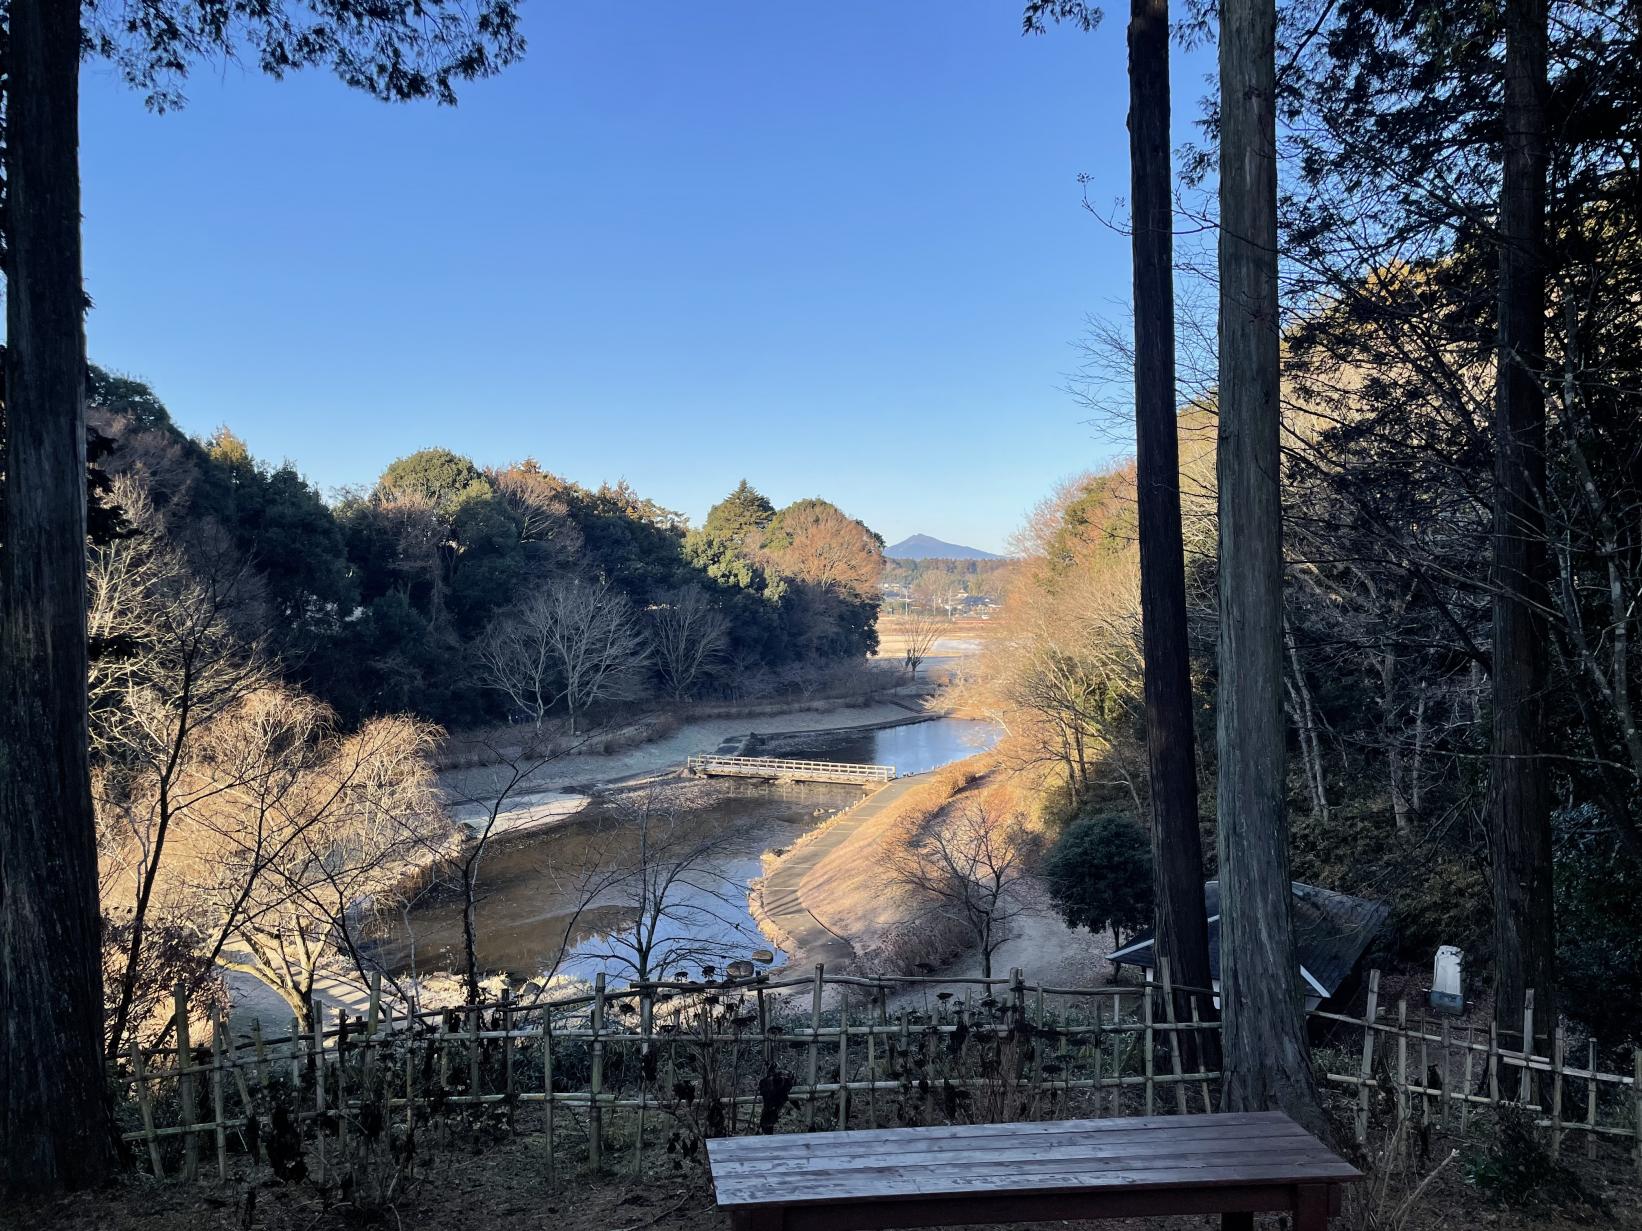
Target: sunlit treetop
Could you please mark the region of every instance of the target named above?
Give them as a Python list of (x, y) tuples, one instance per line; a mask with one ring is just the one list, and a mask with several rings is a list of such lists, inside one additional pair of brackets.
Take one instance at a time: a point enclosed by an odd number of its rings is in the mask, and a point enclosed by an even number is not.
[(182, 84), (195, 62), (227, 60), (251, 65), (277, 79), (298, 68), (329, 68), (343, 83), (389, 102), (430, 98), (447, 105), (456, 103), (456, 84), (491, 76), (523, 55), (516, 0), (87, 0), (83, 7), (87, 53), (110, 61), (127, 83), (144, 94), (149, 107), (162, 110), (183, 104)]

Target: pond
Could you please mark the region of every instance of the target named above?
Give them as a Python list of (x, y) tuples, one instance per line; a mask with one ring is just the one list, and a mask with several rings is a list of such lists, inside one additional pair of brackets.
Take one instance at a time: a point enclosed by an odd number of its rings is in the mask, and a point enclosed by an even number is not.
[[(569, 820), (492, 841), (480, 868), (476, 934), (479, 965), (523, 983), (553, 971), (584, 976), (603, 967), (614, 977), (629, 977), (641, 956), (655, 978), (683, 966), (716, 965), (768, 951), (778, 964), (784, 956), (760, 933), (748, 910), (747, 886), (762, 874), (764, 854), (779, 851), (862, 795), (859, 787), (837, 785), (678, 780), (601, 794)], [(939, 719), (875, 730), (796, 734), (766, 738), (758, 750), (766, 755), (891, 764), (902, 774), (927, 770), (973, 755), (997, 742), (997, 727), (982, 720)], [(394, 973), (458, 972), (464, 967), (461, 892), (435, 889), (392, 925), (378, 943), (378, 955)]]

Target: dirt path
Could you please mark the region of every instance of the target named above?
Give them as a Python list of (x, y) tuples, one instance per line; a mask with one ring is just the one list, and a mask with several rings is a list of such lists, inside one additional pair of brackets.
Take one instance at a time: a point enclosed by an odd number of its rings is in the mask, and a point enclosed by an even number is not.
[(810, 907), (816, 900), (813, 893), (806, 898), (802, 882), (815, 867), (860, 831), (870, 825), (920, 780), (914, 776), (895, 780), (835, 820), (808, 841), (779, 861), (762, 886), (762, 909), (773, 930), (782, 935), (790, 951), (808, 963), (840, 964), (856, 956), (851, 941), (831, 930)]

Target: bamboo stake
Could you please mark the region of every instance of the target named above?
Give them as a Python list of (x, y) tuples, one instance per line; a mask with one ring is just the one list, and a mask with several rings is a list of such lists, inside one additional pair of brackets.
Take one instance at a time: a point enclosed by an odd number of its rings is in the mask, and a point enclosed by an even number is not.
[(362, 1068), (364, 1089), (362, 1099), (368, 1097), (374, 1068), (374, 1046), (381, 1019), (381, 988), (382, 976), (380, 971), (373, 971), (371, 974)]
[(312, 1008), (313, 1026), (310, 1036), (310, 1068), (314, 1076), (316, 1119), (316, 1148), (319, 1166), (318, 1182), (323, 1186), (326, 1174), (326, 1079), (324, 1069), (324, 1009), (321, 1001), (316, 997), (311, 1000)]
[(1431, 1069), (1429, 1064), (1427, 1034), (1428, 1023), (1423, 1011), (1420, 1016), (1419, 1066), (1418, 1071), (1419, 1085), (1422, 1091), (1420, 1095), (1422, 1123), (1429, 1123), (1431, 1115), (1431, 1098), (1428, 1079)]
[(192, 1070), (190, 1035), (186, 988), (181, 981), (174, 985), (173, 993), (180, 1113), (181, 1123), (184, 1128), (185, 1148), (184, 1178), (192, 1183), (198, 1178), (198, 1140), (192, 1129), (196, 1122), (195, 1081)]
[(876, 1097), (877, 1074), (875, 1032), (869, 1029), (866, 1038), (866, 1068), (869, 1085), (867, 1093), (867, 1116), (869, 1128), (877, 1128)]
[(1150, 1116), (1155, 1114), (1154, 1059), (1153, 993), (1152, 995), (1153, 971), (1147, 967), (1145, 977), (1147, 986), (1142, 1001), (1144, 1036), (1144, 1095), (1145, 1115)]
[(814, 969), (814, 979), (811, 1003), (811, 1034), (808, 1059), (808, 1083), (810, 1091), (809, 1108), (809, 1130), (815, 1131), (818, 1099), (814, 1092), (818, 1082), (818, 1058), (819, 1046), (818, 1033), (820, 1028), (824, 982), (824, 964), (817, 963)]
[[(339, 1172), (348, 1167), (348, 1096), (346, 1082), (347, 1051), (349, 1039), (349, 1020), (345, 1006), (339, 1005), (337, 1009), (338, 1033), (335, 1054), (335, 1069), (337, 1076), (336, 1108), (338, 1159)], [(323, 1039), (323, 1017), (319, 1017), (321, 1035)], [(323, 1080), (323, 1063), (320, 1074)]]
[(469, 1093), (474, 1099), (476, 1108), (480, 1105), (478, 1101), (482, 1093), (480, 1040), (479, 1042), (479, 1009), (477, 1005), (469, 1007), (466, 1016), (468, 1031), (469, 1073)]
[(1100, 1119), (1105, 1099), (1102, 1072), (1106, 1036), (1103, 1032), (1100, 1018), (1101, 1010), (1101, 1001), (1097, 998), (1093, 1003), (1093, 1017), (1092, 1026), (1094, 1045), (1094, 1052), (1092, 1064), (1092, 1076), (1094, 1083), (1094, 1114), (1096, 1119)]
[(1460, 1101), (1460, 1130), (1462, 1137), (1467, 1131), (1471, 1105), (1473, 1064), (1475, 1052), (1474, 1029), (1468, 1022), (1466, 1029), (1466, 1047), (1464, 1058), (1462, 1084), (1462, 1097)]
[[(640, 1107), (637, 1115), (634, 1154), (634, 1176), (642, 1176), (645, 1118), (645, 1107), (648, 1091), (648, 1084), (645, 1074), (646, 1063), (652, 1048), (653, 994), (645, 990), (640, 997), (640, 1031), (644, 1041), (640, 1044)], [(762, 991), (759, 992), (759, 1002), (761, 1037), (765, 1028)]]
[[(1212, 1114), (1214, 1110), (1209, 1080), (1205, 1077), (1200, 1083), (1204, 1114)], [(1188, 994), (1194, 1027), (1201, 1027), (1202, 1021), (1197, 994)], [(1204, 1049), (1200, 1045), (1198, 1050), (1200, 1071), (1203, 1070)], [(1202, 1039), (1203, 1032), (1199, 1029), (1194, 1032), (1197, 1038)]]
[(1441, 1123), (1445, 1129), (1449, 1127), (1453, 1103), (1450, 1089), (1451, 1033), (1449, 1020), (1445, 1017), (1441, 1025), (1441, 1051), (1442, 1059), (1440, 1109)]
[(1553, 1078), (1551, 1115), (1552, 1125), (1552, 1158), (1560, 1157), (1563, 1135), (1562, 1107), (1566, 1042), (1564, 1027), (1557, 1025), (1553, 1036), (1552, 1047)]
[(149, 1153), (152, 1173), (156, 1179), (164, 1179), (164, 1167), (156, 1136), (152, 1097), (149, 1089), (145, 1063), (139, 1046), (133, 1037), (130, 1047), (130, 1052), (137, 1096)]
[(544, 1008), (542, 1025), (543, 1071), (543, 1089), (545, 1104), (545, 1137), (547, 1185), (550, 1192), (556, 1188), (555, 1129), (553, 1090), (553, 1062), (551, 1010)]
[(214, 1011), (212, 1017), (212, 1050), (213, 1060), (211, 1080), (211, 1089), (215, 1127), (215, 1143), (218, 1175), (219, 1181), (227, 1181), (226, 1118), (226, 1105), (223, 1081), (224, 1055), (222, 1040), (222, 1024)]
[(506, 1103), (509, 1110), (509, 1123), (512, 1124), (516, 1093), (514, 1067), (514, 1056), (515, 1046), (512, 1034), (514, 1021), (511, 988), (503, 987), (501, 1010), (503, 1031), (505, 1036), (502, 1042), (503, 1049), (504, 1087)]
[(1638, 1176), (1642, 1178), (1642, 1047), (1633, 1048), (1633, 1084), (1632, 1089), (1634, 1105), (1633, 1126), (1636, 1134), (1635, 1159)]
[(848, 987), (840, 987), (840, 1022), (838, 1038), (839, 1056), (838, 1063), (839, 1075), (837, 1093), (837, 1128), (841, 1130), (848, 1128), (848, 1106), (849, 1100), (848, 1077), (848, 1039), (849, 1033), (848, 1010)]
[(603, 1091), (605, 1045), (602, 1035), (604, 1023), (606, 988), (605, 972), (599, 970), (595, 979), (595, 996), (592, 1013), (592, 1030), (590, 1092), (588, 1161), (590, 1168), (596, 1171), (602, 1166), (602, 1115), (598, 1099)]
[(1407, 1006), (1406, 997), (1399, 997), (1398, 1007), (1397, 1062), (1397, 1082), (1396, 1101), (1397, 1117), (1399, 1124), (1406, 1122), (1409, 1110), (1408, 1103), (1407, 1058), (1408, 1047), (1407, 1022)]
[(290, 1076), (293, 1104), (300, 1093), (302, 1075), (302, 1057), (303, 1051), (300, 1019), (294, 1014), (291, 1020), (291, 1027), (289, 1048)]
[(1162, 979), (1165, 1020), (1169, 1028), (1168, 1032), (1171, 1069), (1173, 1075), (1177, 1114), (1186, 1115), (1187, 1109), (1185, 1084), (1182, 1080), (1183, 1070), (1180, 1047), (1180, 1035), (1174, 1009), (1173, 989), (1168, 958), (1159, 955), (1159, 971)]
[(260, 1017), (252, 1021), (252, 1034), (257, 1078), (259, 1086), (266, 1087), (268, 1083), (268, 1076), (265, 1043), (261, 1026)]
[[(1598, 1052), (1597, 1042), (1594, 1038), (1587, 1041), (1587, 1073), (1592, 1075), (1587, 1078), (1586, 1154), (1587, 1160), (1594, 1160), (1596, 1156), (1597, 1135), (1596, 1130), (1598, 1107), (1598, 1083), (1593, 1075), (1597, 1072)], [(1637, 1125), (1639, 1134), (1642, 1134), (1642, 1120)]]
[(1359, 1144), (1365, 1144), (1368, 1138), (1371, 1085), (1375, 1046), (1375, 1029), (1378, 1007), (1380, 972), (1376, 969), (1369, 974), (1367, 1001), (1363, 1023), (1364, 1027), (1356, 1119), (1356, 1138)]
[(1497, 1109), (1500, 1099), (1500, 1053), (1497, 1022), (1489, 1021), (1488, 1065), (1489, 1100), (1491, 1107)]
[(1534, 989), (1526, 989), (1524, 996), (1522, 1045), (1523, 1066), (1520, 1077), (1519, 1100), (1524, 1107), (1530, 1105), (1532, 1097), (1531, 1082), (1531, 1063), (1534, 1047), (1534, 1025), (1535, 993)]

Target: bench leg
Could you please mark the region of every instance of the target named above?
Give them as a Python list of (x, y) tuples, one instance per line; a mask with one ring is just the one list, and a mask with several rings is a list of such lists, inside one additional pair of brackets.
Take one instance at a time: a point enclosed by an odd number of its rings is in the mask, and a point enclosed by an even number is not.
[(1221, 1231), (1253, 1231), (1254, 1223), (1254, 1214), (1250, 1212), (1231, 1212), (1222, 1214)]
[(1331, 1190), (1329, 1185), (1309, 1184), (1297, 1186), (1294, 1225), (1296, 1231), (1327, 1231), (1331, 1210)]

